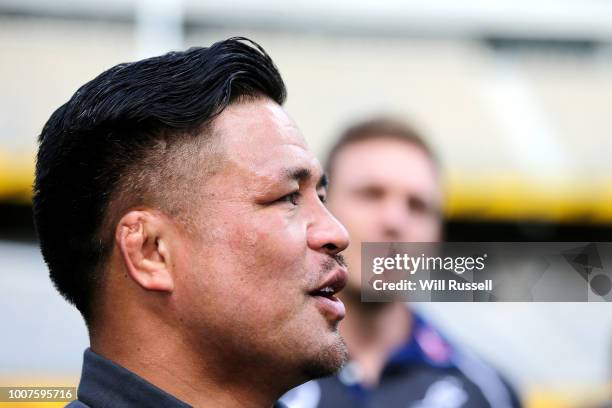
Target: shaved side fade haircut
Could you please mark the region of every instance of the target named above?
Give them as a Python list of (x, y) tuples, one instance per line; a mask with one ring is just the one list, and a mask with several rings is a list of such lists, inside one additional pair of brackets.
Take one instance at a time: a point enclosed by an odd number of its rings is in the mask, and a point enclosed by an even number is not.
[(61, 294), (79, 310), (89, 326), (95, 306), (97, 289), (102, 282), (104, 267), (114, 243), (114, 229), (121, 215), (128, 209), (143, 206), (160, 210), (189, 227), (189, 206), (199, 204), (188, 192), (193, 183), (204, 182), (206, 175), (213, 173), (223, 160), (222, 135), (213, 134), (211, 123), (229, 104), (260, 98), (269, 98), (282, 106), (286, 97), (285, 85), (275, 65), (263, 48), (246, 38), (237, 37), (215, 43), (209, 47), (199, 47), (112, 67), (78, 89), (70, 99), (53, 113), (40, 134), (34, 188), (33, 213), (42, 253), (54, 284)]

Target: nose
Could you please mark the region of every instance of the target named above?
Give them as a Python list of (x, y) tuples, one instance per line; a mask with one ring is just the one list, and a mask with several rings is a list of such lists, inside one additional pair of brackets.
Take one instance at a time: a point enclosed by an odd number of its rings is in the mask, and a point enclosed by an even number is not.
[(322, 251), (330, 255), (338, 254), (347, 248), (349, 244), (349, 236), (346, 229), (329, 211), (325, 206), (320, 205), (316, 216), (308, 227), (307, 236), (308, 246), (312, 249), (318, 251)]
[(409, 228), (409, 215), (405, 205), (401, 200), (389, 198), (383, 205), (380, 214), (380, 227), (383, 240), (388, 241), (400, 241), (406, 238)]

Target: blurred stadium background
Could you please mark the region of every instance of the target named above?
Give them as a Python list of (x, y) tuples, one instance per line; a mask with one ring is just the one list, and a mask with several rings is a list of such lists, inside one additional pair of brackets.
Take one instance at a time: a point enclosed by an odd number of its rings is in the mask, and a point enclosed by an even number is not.
[[(179, 0), (0, 0), (0, 291), (0, 385), (72, 385), (78, 381), (82, 351), (87, 345), (86, 331), (79, 315), (54, 292), (35, 242), (30, 204), (36, 137), (52, 111), (68, 99), (77, 87), (111, 65), (194, 45), (206, 45), (229, 36), (244, 35), (262, 44), (276, 62), (289, 88), (288, 110), (322, 160), (336, 133), (352, 120), (376, 114), (393, 114), (414, 124), (428, 137), (442, 160), (447, 196), (447, 239), (473, 241), (611, 241), (612, 233), (612, 2), (603, 0), (545, 0), (381, 1)], [(496, 365), (519, 387), (529, 407), (562, 407), (595, 406), (610, 398), (612, 309), (607, 303), (511, 303), (507, 304), (430, 304), (418, 306), (447, 332)]]

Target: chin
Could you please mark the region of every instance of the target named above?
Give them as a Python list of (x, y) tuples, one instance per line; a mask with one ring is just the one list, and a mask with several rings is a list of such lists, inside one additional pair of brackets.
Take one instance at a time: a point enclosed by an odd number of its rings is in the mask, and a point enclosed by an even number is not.
[(317, 378), (331, 375), (336, 373), (348, 360), (348, 353), (346, 345), (343, 339), (336, 329), (333, 332), (326, 335), (330, 340), (322, 344), (312, 357), (306, 360), (303, 366), (303, 371), (306, 381)]

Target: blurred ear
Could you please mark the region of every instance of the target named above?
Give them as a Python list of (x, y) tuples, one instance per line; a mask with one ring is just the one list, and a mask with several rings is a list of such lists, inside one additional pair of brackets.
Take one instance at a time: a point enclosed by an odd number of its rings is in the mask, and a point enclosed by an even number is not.
[(128, 274), (139, 285), (146, 290), (172, 292), (174, 288), (174, 280), (168, 244), (169, 237), (170, 221), (159, 212), (148, 210), (134, 210), (125, 214), (118, 223), (116, 229), (115, 239)]

